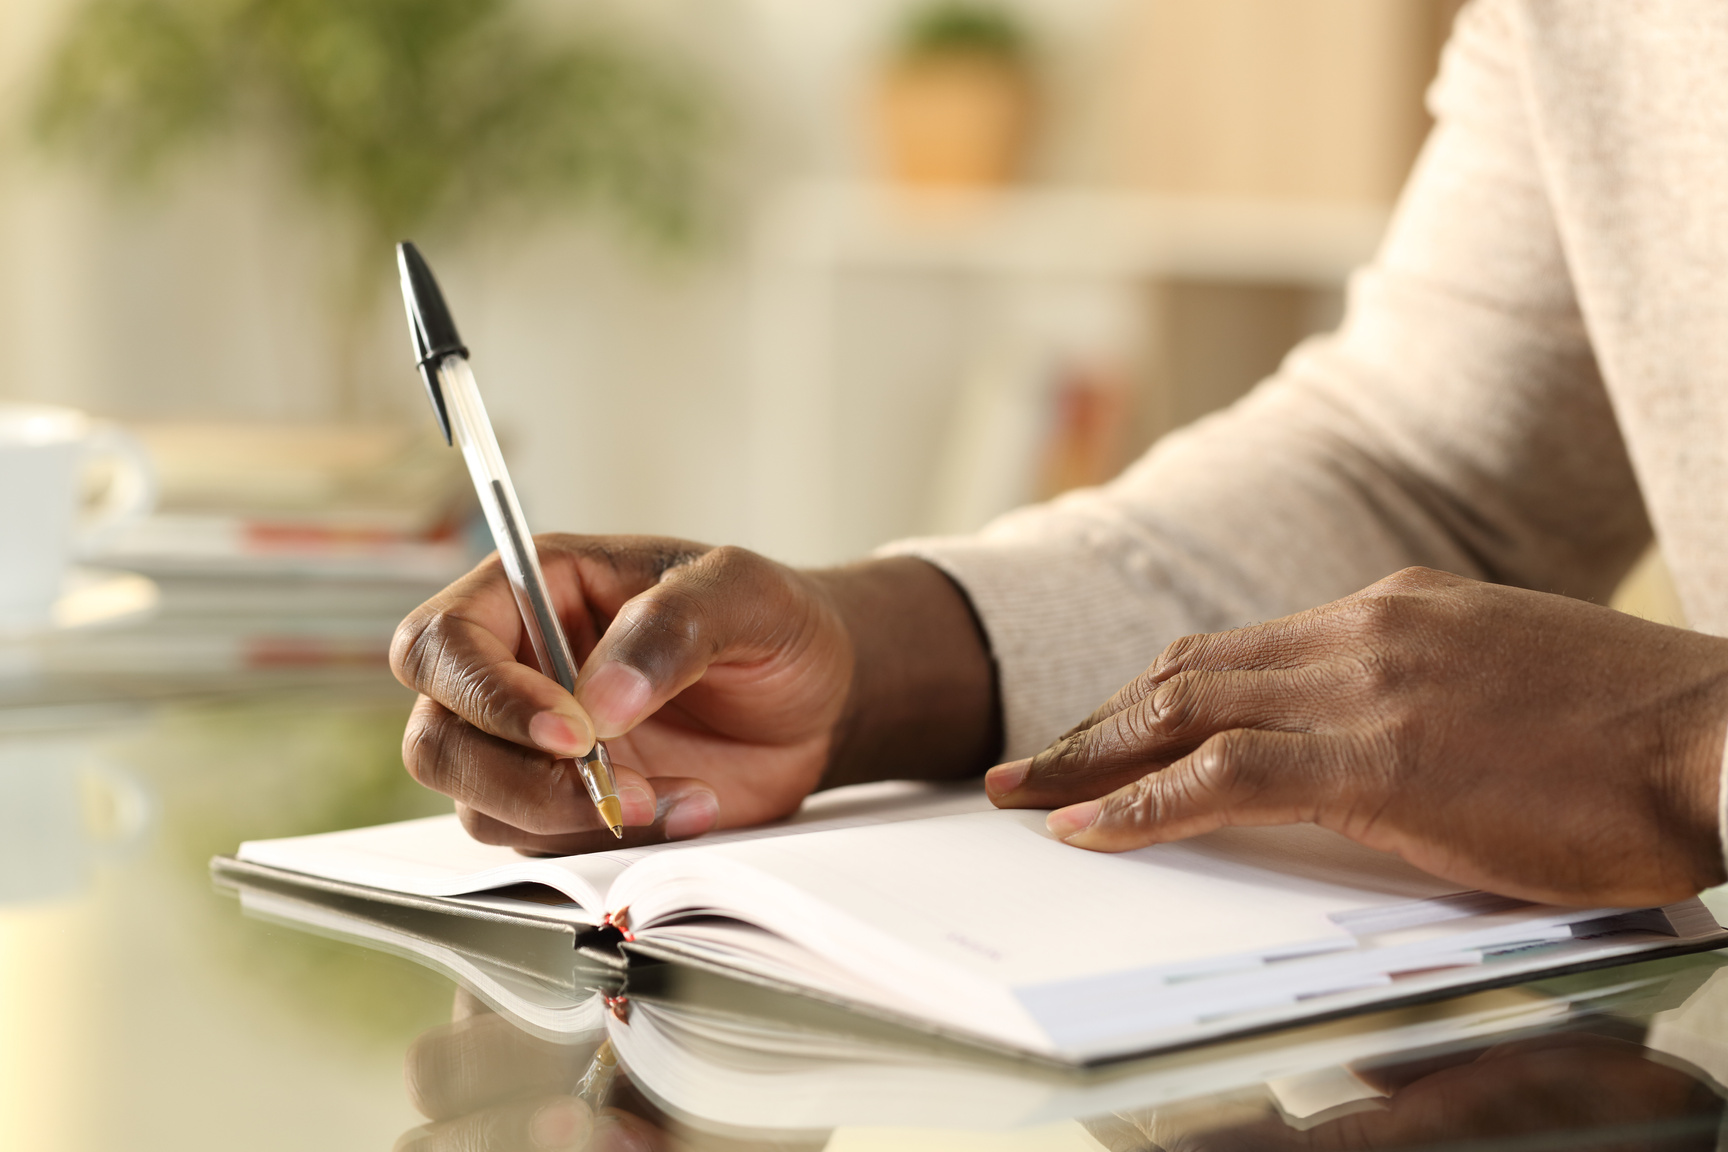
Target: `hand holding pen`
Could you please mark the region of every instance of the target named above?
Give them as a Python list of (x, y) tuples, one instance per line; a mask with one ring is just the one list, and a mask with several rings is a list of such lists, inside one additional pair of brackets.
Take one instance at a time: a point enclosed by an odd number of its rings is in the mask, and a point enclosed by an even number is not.
[[(409, 615), (398, 629), (390, 656), (397, 678), (420, 694), (404, 736), (404, 762), (419, 782), (453, 797), (468, 831), (480, 840), (542, 854), (570, 854), (615, 848), (570, 759), (603, 737), (612, 756), (625, 846), (694, 837), (712, 829), (752, 825), (788, 815), (816, 787), (866, 779), (976, 775), (989, 765), (997, 740), (991, 665), (965, 597), (943, 573), (921, 560), (898, 557), (826, 571), (795, 570), (745, 550), (659, 537), (545, 535), (534, 541), (548, 603), (582, 660), (573, 695), (536, 669), (523, 612), (502, 558), (488, 560)], [(585, 427), (567, 432), (573, 458), (595, 438)], [(646, 434), (631, 448), (646, 457), (662, 451)], [(729, 466), (719, 446), (712, 467)]]
[[(401, 282), (416, 359), (446, 443), (459, 443), (540, 669), (573, 695), (576, 685), (577, 665), (547, 590), (538, 555), (469, 365), (468, 357), (432, 272), (412, 243), (397, 247)], [(623, 817), (611, 761), (604, 743), (594, 740), (576, 755), (578, 771), (588, 795), (615, 838), (623, 838)], [(579, 743), (584, 734), (571, 733)]]

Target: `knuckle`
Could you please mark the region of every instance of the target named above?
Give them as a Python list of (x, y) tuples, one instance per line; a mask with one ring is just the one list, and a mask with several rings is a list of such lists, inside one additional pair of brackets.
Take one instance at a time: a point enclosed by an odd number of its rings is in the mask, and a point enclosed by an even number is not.
[(632, 542), (649, 569), (662, 577), (676, 570), (687, 568), (715, 550), (709, 546), (680, 539), (663, 537), (635, 537)]
[(404, 731), (403, 746), (403, 763), (410, 776), (419, 783), (436, 791), (447, 792), (448, 759), (460, 753), (460, 746), (465, 740), (467, 725), (451, 712), (422, 697), (422, 703), (416, 706)]
[(1219, 799), (1233, 798), (1243, 793), (1257, 790), (1259, 782), (1252, 766), (1255, 762), (1251, 754), (1256, 740), (1255, 733), (1246, 729), (1234, 729), (1211, 736), (1192, 756), (1192, 772), (1184, 779), (1192, 781), (1194, 787), (1215, 795)]
[(1164, 681), (1159, 679), (1155, 667), (1138, 675), (1113, 694), (1111, 698), (1093, 712), (1085, 721), (1071, 729), (1071, 733), (1102, 723), (1109, 718), (1134, 709), (1146, 703)]
[(734, 545), (722, 545), (709, 550), (703, 558), (704, 563), (719, 572), (731, 575), (757, 572), (769, 563), (764, 557), (748, 549)]
[(407, 621), (399, 631), (401, 676), (406, 684), (487, 727), (494, 726), (501, 715), (500, 702), (483, 668), (458, 657), (460, 634), (467, 622), (446, 606), (427, 613), (410, 628)]
[(1382, 588), (1389, 591), (1419, 591), (1452, 586), (1462, 582), (1462, 578), (1450, 573), (1422, 566), (1410, 566), (1391, 574), (1375, 584), (1371, 588)]
[(1370, 637), (1386, 635), (1396, 630), (1404, 615), (1406, 592), (1376, 588), (1358, 598), (1352, 606), (1353, 623), (1357, 631)]
[(1417, 597), (1399, 592), (1364, 598), (1355, 609), (1345, 643), (1334, 646), (1333, 652), (1362, 686), (1372, 689), (1396, 687), (1405, 678), (1404, 657), (1421, 631), (1426, 614), (1425, 607)]
[(1152, 666), (1153, 672), (1166, 672), (1171, 669), (1183, 667), (1199, 655), (1210, 638), (1209, 634), (1199, 633), (1181, 637), (1169, 643)]
[(1116, 714), (1099, 728), (1110, 733), (1113, 745), (1124, 752), (1147, 751), (1168, 742), (1168, 734), (1162, 725), (1159, 715), (1149, 708), (1132, 708)]
[(1193, 672), (1181, 672), (1167, 679), (1154, 690), (1147, 702), (1152, 734), (1172, 738), (1188, 734), (1198, 727), (1200, 718), (1204, 710), (1204, 676)]
[(1398, 686), (1403, 678), (1401, 671), (1388, 652), (1378, 646), (1358, 646), (1342, 654), (1341, 659), (1348, 672), (1348, 680), (1355, 685), (1358, 691), (1371, 697), (1383, 696)]
[(428, 642), (441, 613), (429, 603), (416, 608), (398, 625), (393, 634), (389, 659), (393, 674), (407, 687), (420, 689), (428, 664)]
[(1160, 824), (1167, 809), (1164, 797), (1167, 782), (1158, 780), (1155, 775), (1148, 775), (1126, 787), (1111, 804), (1113, 821), (1127, 830), (1138, 832), (1149, 830)]
[(446, 671), (454, 642), (468, 625), (462, 610), (497, 590), (506, 580), (501, 563), (494, 555), (446, 589), (417, 607), (399, 624), (392, 637), (390, 661), (393, 672), (407, 686), (423, 692)]
[(707, 546), (675, 538), (641, 535), (599, 536), (553, 533), (546, 536), (561, 550), (576, 557), (607, 566), (616, 572), (645, 572), (657, 575), (690, 562), (708, 551)]
[(454, 796), (476, 768), (479, 750), (473, 746), (479, 734), (467, 721), (444, 707), (434, 705), (416, 709), (403, 732), (403, 764), (416, 782), (437, 792)]
[(555, 568), (583, 587), (596, 580), (609, 587), (642, 591), (673, 575), (687, 572), (694, 562), (710, 551), (709, 546), (675, 538), (641, 535), (583, 535), (563, 533), (547, 533), (535, 535), (536, 545), (549, 578)]
[(1149, 832), (1167, 824), (1177, 813), (1195, 811), (1206, 803), (1206, 789), (1188, 774), (1176, 774), (1165, 776), (1146, 777), (1134, 786), (1129, 797), (1129, 816), (1140, 831)]
[(651, 592), (632, 601), (621, 611), (621, 620), (629, 630), (625, 639), (632, 644), (651, 644), (657, 648), (670, 641), (674, 647), (696, 646), (703, 636), (705, 611), (699, 591), (681, 583), (662, 583)]
[(675, 542), (667, 542), (668, 546), (658, 551), (651, 564), (657, 575), (657, 581), (661, 586), (678, 585), (689, 587), (714, 588), (743, 579), (763, 563), (762, 558), (746, 549), (731, 545), (678, 548)]
[(690, 587), (700, 589), (709, 607), (738, 602), (740, 598), (755, 603), (789, 604), (797, 599), (795, 588), (799, 579), (793, 570), (746, 548), (731, 545), (712, 548), (679, 573)]
[(1072, 776), (1084, 770), (1090, 759), (1090, 728), (1064, 736), (1033, 757), (1032, 775), (1048, 779)]
[(1345, 601), (1351, 607), (1358, 626), (1374, 634), (1398, 636), (1420, 627), (1430, 616), (1434, 589), (1454, 583), (1457, 579), (1426, 569), (1406, 569), (1380, 581)]
[(1112, 822), (1138, 835), (1149, 835), (1169, 823), (1173, 816), (1184, 811), (1192, 811), (1204, 802), (1203, 787), (1186, 774), (1163, 771), (1148, 774), (1125, 788), (1113, 803)]
[(1244, 766), (1251, 762), (1245, 750), (1251, 746), (1255, 734), (1247, 730), (1234, 730), (1214, 736), (1183, 761), (1183, 769), (1175, 768), (1149, 773), (1119, 793), (1111, 805), (1113, 822), (1129, 830), (1150, 834), (1181, 815), (1222, 809), (1252, 793), (1258, 785)]

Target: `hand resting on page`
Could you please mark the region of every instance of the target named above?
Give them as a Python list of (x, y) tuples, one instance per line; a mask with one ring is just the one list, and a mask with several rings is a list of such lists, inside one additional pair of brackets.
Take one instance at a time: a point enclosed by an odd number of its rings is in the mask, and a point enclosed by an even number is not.
[(1189, 837), (1223, 825), (1318, 823), (1463, 885), (1538, 901), (1640, 907), (1682, 899), (1725, 878), (1716, 809), (1728, 712), (1728, 642), (1567, 598), (1412, 568), (1334, 603), (1265, 624), (1178, 640), (1149, 668), (1074, 730), (1031, 759), (992, 768), (986, 785), (1000, 807), (1056, 807), (1047, 822), (1068, 844), (1112, 852)]
[(419, 782), (453, 797), (465, 825), (476, 839), (538, 853), (567, 854), (617, 847), (589, 800), (570, 759), (604, 737), (615, 763), (628, 845), (696, 836), (714, 828), (755, 824), (786, 816), (816, 787), (876, 778), (977, 774), (997, 751), (990, 661), (963, 595), (936, 568), (916, 559), (886, 559), (823, 572), (791, 569), (746, 551), (654, 537), (578, 537), (553, 534), (536, 539), (551, 596), (582, 666), (574, 697), (538, 671), (507, 579), (495, 555), (418, 609), (398, 627), (390, 657), (398, 679), (420, 693), (404, 737), (404, 763)]

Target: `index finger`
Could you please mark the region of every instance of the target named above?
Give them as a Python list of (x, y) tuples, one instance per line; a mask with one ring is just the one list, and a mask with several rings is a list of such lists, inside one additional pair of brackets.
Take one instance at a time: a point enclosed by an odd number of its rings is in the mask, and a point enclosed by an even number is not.
[(390, 654), (391, 668), (401, 683), (435, 701), (487, 734), (559, 755), (576, 756), (586, 753), (594, 744), (594, 725), (572, 695), (555, 681), (517, 658), (526, 633), (500, 559), (492, 557), (409, 614), (395, 631)]
[(1219, 732), (1240, 728), (1306, 729), (1312, 719), (1306, 704), (1317, 692), (1304, 672), (1181, 672), (1137, 695), (1135, 703), (1057, 741), (1028, 760), (996, 767), (986, 775), (986, 789), (999, 807), (1053, 807), (1098, 798), (1153, 771), (1161, 770)]
[(1322, 653), (1323, 641), (1316, 628), (1315, 610), (1219, 632), (1189, 634), (1169, 643), (1151, 665), (1059, 738), (1058, 742), (1075, 737), (1141, 705), (1165, 682), (1186, 672), (1281, 671), (1312, 664)]
[(1321, 623), (1331, 604), (1283, 617), (1214, 633), (1200, 633), (1182, 637), (1169, 644), (1142, 677), (1148, 682), (1147, 691), (1173, 676), (1186, 671), (1270, 671), (1292, 669), (1314, 662), (1322, 655), (1327, 643)]
[[(596, 734), (591, 717), (568, 691), (533, 665), (520, 611), (501, 561), (494, 555), (411, 613), (397, 629), (391, 649), (391, 666), (399, 680), (490, 735), (562, 756), (579, 756), (591, 748)], [(707, 550), (685, 541), (649, 537), (587, 538), (553, 534), (535, 538), (551, 601), (579, 657), (594, 646), (607, 618), (631, 598), (654, 586), (665, 571)]]

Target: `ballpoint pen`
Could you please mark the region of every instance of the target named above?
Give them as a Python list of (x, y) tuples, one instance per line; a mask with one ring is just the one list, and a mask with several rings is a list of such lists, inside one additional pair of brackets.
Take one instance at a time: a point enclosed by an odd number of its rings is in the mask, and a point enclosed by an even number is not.
[[(468, 361), (468, 349), (462, 344), (442, 294), (426, 261), (411, 242), (402, 242), (397, 249), (401, 285), (417, 364), (446, 443), (459, 445), (474, 484), (541, 670), (573, 693), (578, 669), (566, 636), (552, 606), (535, 548)], [(577, 759), (578, 770), (588, 794), (615, 837), (622, 838), (622, 815), (609, 754), (598, 740), (590, 751)]]

